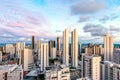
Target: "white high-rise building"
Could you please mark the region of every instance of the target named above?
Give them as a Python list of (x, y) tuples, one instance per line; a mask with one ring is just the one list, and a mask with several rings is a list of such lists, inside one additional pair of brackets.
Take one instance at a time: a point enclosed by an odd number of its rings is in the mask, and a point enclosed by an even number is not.
[(39, 61), (41, 57), (40, 53), (42, 41), (40, 40), (38, 40), (37, 43), (37, 51), (38, 55), (38, 59)]
[(24, 51), (25, 46), (25, 42), (19, 42), (17, 43), (16, 44), (16, 54), (19, 59), (19, 64), (21, 64), (21, 53), (23, 49)]
[(67, 65), (68, 67), (69, 65), (69, 34), (68, 29), (65, 29), (64, 33), (63, 31), (63, 64)]
[(72, 60), (72, 66), (74, 67), (78, 67), (78, 31), (79, 30), (75, 29), (74, 30), (72, 33), (72, 56), (71, 54)]
[(116, 64), (120, 64), (120, 48), (115, 48), (113, 54), (113, 62), (118, 63)]
[(23, 80), (23, 71), (22, 66), (18, 66), (17, 64), (13, 64), (11, 65), (4, 65), (0, 66), (0, 80)]
[(101, 62), (101, 79), (99, 80), (120, 80), (120, 64), (113, 63), (109, 61), (103, 61), (105, 62)]
[(15, 46), (12, 44), (6, 44), (5, 50), (6, 48), (6, 53), (14, 54), (15, 52)]
[(31, 49), (26, 48), (22, 51), (21, 58), (21, 63), (23, 67), (24, 71), (29, 71), (33, 69), (34, 65), (33, 54), (33, 50)]
[(0, 50), (0, 63), (2, 60), (2, 52)]
[(82, 69), (80, 70), (82, 70), (81, 74), (82, 73), (81, 75), (83, 78), (86, 77), (90, 78), (90, 80), (100, 80), (100, 67), (101, 57), (97, 55), (94, 55), (82, 54)]
[(47, 43), (45, 43), (43, 44), (42, 42), (40, 50), (38, 51), (40, 55), (40, 63), (41, 71), (44, 71), (46, 67), (50, 66), (49, 65), (49, 52), (48, 54), (49, 50), (48, 48), (49, 48)]
[(50, 68), (46, 69), (45, 74), (45, 80), (70, 80), (70, 72), (69, 67), (68, 67), (64, 65), (59, 65), (57, 66), (48, 67)]
[(113, 38), (108, 34), (107, 33), (104, 37), (104, 61), (113, 61)]

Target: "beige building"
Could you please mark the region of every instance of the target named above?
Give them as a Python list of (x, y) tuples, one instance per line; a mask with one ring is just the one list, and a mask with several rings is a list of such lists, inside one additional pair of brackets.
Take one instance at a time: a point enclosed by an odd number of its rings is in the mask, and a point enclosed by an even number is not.
[(101, 62), (101, 80), (120, 80), (120, 64), (113, 63), (109, 61), (103, 61), (105, 62)]
[(71, 38), (72, 44), (72, 55), (71, 53), (72, 61), (72, 67), (78, 67), (78, 30), (76, 29), (75, 28), (73, 32), (72, 30), (72, 37), (71, 35), (72, 40)]
[(14, 54), (15, 52), (15, 46), (12, 44), (6, 44), (5, 48), (6, 52), (7, 53)]
[(82, 69), (81, 75), (83, 78), (86, 77), (90, 78), (92, 80), (100, 80), (100, 65), (101, 57), (97, 55), (94, 55), (82, 54), (82, 67), (81, 71)]
[(57, 54), (60, 58), (61, 56), (61, 41), (60, 37), (57, 37)]
[(56, 48), (54, 47), (52, 48), (51, 49), (51, 58), (54, 59), (56, 58)]
[(103, 54), (103, 50), (102, 45), (97, 45), (93, 44), (95, 45), (91, 45), (87, 47), (85, 47), (85, 53), (90, 54), (98, 55), (102, 55)]
[(24, 50), (25, 46), (25, 42), (17, 42), (16, 45), (16, 54), (19, 60), (19, 64), (21, 64), (21, 52)]
[(70, 80), (70, 72), (69, 67), (68, 67), (65, 65), (56, 65), (58, 66), (53, 66), (48, 68), (47, 70), (46, 68), (45, 75), (45, 80)]
[(62, 57), (63, 59), (63, 64), (67, 65), (68, 67), (69, 65), (69, 34), (68, 29), (65, 29), (65, 31), (63, 31), (63, 53)]
[(45, 43), (43, 44), (42, 42), (41, 47), (38, 52), (40, 59), (40, 65), (41, 71), (44, 71), (46, 67), (50, 66), (49, 65), (49, 49), (47, 48), (49, 48), (47, 43)]
[(107, 33), (104, 37), (104, 61), (113, 61), (113, 37), (112, 37), (108, 34)]
[(20, 66), (16, 64), (11, 64), (13, 65), (4, 65), (0, 66), (0, 80), (23, 80), (23, 71), (22, 66)]
[(40, 40), (38, 40), (37, 43), (37, 50), (38, 56), (38, 60), (40, 60), (40, 55), (41, 57), (40, 53), (42, 41)]
[(28, 71), (32, 70), (34, 66), (33, 55), (33, 50), (31, 49), (25, 48), (21, 53), (21, 63), (23, 67), (24, 71)]

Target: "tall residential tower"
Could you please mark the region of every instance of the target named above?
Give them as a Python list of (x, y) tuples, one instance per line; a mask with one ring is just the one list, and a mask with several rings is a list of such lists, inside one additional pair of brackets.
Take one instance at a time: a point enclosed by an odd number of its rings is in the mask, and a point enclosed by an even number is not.
[(72, 67), (77, 67), (78, 65), (78, 30), (76, 29), (75, 28), (73, 32), (72, 30), (72, 40), (71, 38), (72, 42), (72, 55), (71, 53), (72, 57), (71, 55), (72, 59)]
[(66, 64), (64, 65), (69, 66), (69, 34), (68, 29), (65, 29), (65, 31), (63, 31), (63, 64)]
[(113, 56), (113, 38), (108, 34), (107, 33), (104, 37), (104, 60), (107, 61), (112, 61), (113, 59), (112, 60)]

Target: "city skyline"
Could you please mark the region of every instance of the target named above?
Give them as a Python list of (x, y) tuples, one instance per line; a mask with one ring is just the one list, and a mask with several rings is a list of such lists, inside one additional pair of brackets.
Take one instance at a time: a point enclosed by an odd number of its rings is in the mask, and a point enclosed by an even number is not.
[[(40, 39), (44, 41), (52, 40), (56, 40), (57, 36), (62, 36), (62, 32), (63, 32), (65, 28), (68, 28), (70, 33), (74, 28), (77, 28), (78, 30), (79, 41), (83, 43), (92, 42), (97, 43), (95, 42), (103, 43), (103, 35), (104, 35), (108, 32), (112, 34), (110, 35), (113, 35), (115, 44), (120, 42), (120, 26), (119, 22), (120, 18), (119, 19), (120, 13), (120, 5), (119, 7), (120, 1), (118, 0), (86, 0), (88, 1), (80, 0), (56, 0), (18, 0), (14, 1), (4, 0), (0, 0), (0, 9), (1, 7), (0, 18), (0, 43), (6, 43), (22, 41), (30, 42), (31, 40), (31, 36), (33, 35), (38, 39), (36, 40)], [(83, 5), (88, 5), (88, 7), (87, 7)]]

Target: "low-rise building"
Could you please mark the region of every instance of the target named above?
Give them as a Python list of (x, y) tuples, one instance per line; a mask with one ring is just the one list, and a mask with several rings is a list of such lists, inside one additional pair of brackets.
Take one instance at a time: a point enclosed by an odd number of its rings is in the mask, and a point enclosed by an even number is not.
[(45, 73), (45, 80), (70, 80), (70, 72), (69, 67), (67, 67), (64, 65), (56, 65), (58, 66), (47, 67)]
[(17, 64), (13, 64), (11, 65), (4, 65), (0, 66), (0, 80), (23, 80), (23, 71), (22, 66), (18, 66)]

